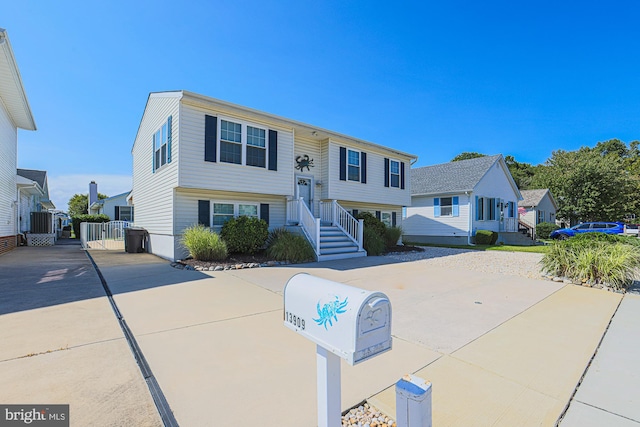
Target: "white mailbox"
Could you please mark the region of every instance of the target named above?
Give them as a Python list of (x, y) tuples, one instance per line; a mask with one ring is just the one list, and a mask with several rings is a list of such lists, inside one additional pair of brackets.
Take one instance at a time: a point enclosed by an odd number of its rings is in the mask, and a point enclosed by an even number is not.
[(322, 347), (346, 360), (349, 364), (354, 365), (391, 349), (392, 345), (391, 330), (392, 309), (388, 297), (383, 293), (369, 291), (301, 273), (289, 279), (284, 289), (284, 324)]

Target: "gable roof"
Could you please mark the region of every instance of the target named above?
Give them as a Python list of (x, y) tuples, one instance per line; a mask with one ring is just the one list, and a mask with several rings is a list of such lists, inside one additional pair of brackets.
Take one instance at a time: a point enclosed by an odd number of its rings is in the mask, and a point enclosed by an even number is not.
[(0, 99), (5, 106), (12, 121), (16, 127), (28, 130), (36, 130), (36, 126), (22, 82), (15, 58), (5, 29), (0, 28)]
[(544, 197), (547, 193), (553, 205), (557, 208), (556, 202), (551, 193), (549, 189), (533, 189), (531, 190), (520, 190), (524, 200), (519, 201), (518, 204), (519, 207), (529, 207), (538, 206)]
[(412, 195), (423, 195), (456, 193), (471, 192), (494, 164), (501, 161), (513, 188), (518, 193), (517, 187), (506, 167), (502, 155), (486, 156), (470, 159), (411, 169), (411, 189)]
[(45, 185), (47, 180), (47, 175), (46, 171), (35, 170), (23, 169), (17, 169), (17, 174), (32, 181), (37, 182), (39, 186), (43, 189), (45, 189)]

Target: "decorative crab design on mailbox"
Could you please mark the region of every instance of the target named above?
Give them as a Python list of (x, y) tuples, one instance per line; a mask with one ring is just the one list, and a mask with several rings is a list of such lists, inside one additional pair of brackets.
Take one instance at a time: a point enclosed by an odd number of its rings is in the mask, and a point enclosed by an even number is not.
[(313, 159), (311, 159), (308, 155), (304, 154), (306, 155), (296, 157), (296, 161), (297, 165), (294, 167), (302, 172), (304, 170), (305, 166), (309, 172), (310, 171), (310, 167), (314, 167), (313, 163)]
[(334, 326), (332, 320), (338, 321), (337, 314), (342, 314), (346, 312), (346, 307), (348, 304), (348, 297), (341, 302), (338, 296), (336, 296), (334, 301), (329, 302), (325, 304), (321, 308), (320, 301), (318, 301), (317, 306), (318, 319), (313, 319), (318, 325), (323, 326), (327, 330), (327, 322), (330, 326)]

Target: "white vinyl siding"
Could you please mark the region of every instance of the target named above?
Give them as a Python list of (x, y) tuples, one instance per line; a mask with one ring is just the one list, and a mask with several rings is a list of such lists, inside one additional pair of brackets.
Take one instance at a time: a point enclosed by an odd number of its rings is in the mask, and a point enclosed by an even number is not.
[[(179, 154), (178, 144), (174, 143), (180, 139), (179, 97), (162, 94), (152, 94), (149, 98), (137, 135), (132, 152), (133, 156), (133, 193), (136, 224), (146, 229), (150, 234), (152, 246), (156, 235), (173, 235), (173, 188), (177, 187)], [(153, 173), (153, 135), (167, 120), (172, 115), (172, 161)]]
[(369, 212), (375, 216), (377, 211), (381, 213), (381, 221), (384, 214), (388, 215), (388, 220), (390, 224), (392, 220), (392, 215), (395, 211), (396, 217), (396, 226), (403, 226), (402, 211), (402, 206), (389, 205), (385, 204), (376, 204), (356, 202), (344, 200), (338, 200), (338, 203), (347, 210), (351, 212), (355, 209), (358, 213)]
[[(412, 199), (412, 205), (406, 208), (406, 218), (403, 222), (403, 233), (407, 235), (446, 236), (467, 236), (469, 227), (469, 197), (464, 194), (455, 195), (458, 199), (458, 216), (452, 216), (454, 215), (435, 217), (435, 210), (434, 201), (436, 197), (422, 196), (414, 196)], [(444, 195), (438, 199), (455, 196)]]
[(16, 207), (13, 202), (16, 200), (17, 146), (17, 129), (13, 124), (1, 101), (0, 102), (0, 220), (0, 237), (16, 235)]
[[(480, 182), (476, 186), (473, 193), (474, 197), (473, 203), (475, 204), (475, 196), (502, 201), (506, 204), (511, 201), (517, 205), (517, 195), (514, 189), (510, 184), (508, 178), (500, 164), (500, 162), (496, 162), (487, 172)], [(494, 207), (495, 215), (495, 219), (489, 220), (489, 208), (485, 205), (485, 215), (484, 220), (477, 220), (475, 215), (475, 205), (473, 209), (473, 229), (482, 229), (499, 232), (500, 230), (500, 211)], [(488, 199), (484, 201), (488, 204)]]
[[(293, 194), (293, 173), (294, 169), (293, 148), (293, 132), (289, 129), (278, 127), (265, 123), (256, 123), (255, 119), (235, 118), (216, 110), (203, 108), (189, 104), (183, 103), (181, 107), (181, 137), (179, 141), (180, 167), (179, 186), (186, 188), (199, 188), (213, 190), (254, 193), (258, 188), (266, 194), (270, 194), (286, 196)], [(221, 132), (221, 121), (225, 120), (243, 124), (244, 129), (247, 125), (266, 130), (265, 135), (268, 140), (268, 129), (274, 130), (278, 132), (277, 172), (266, 168), (249, 166), (222, 162), (220, 149), (218, 149), (216, 162), (204, 162), (204, 137), (205, 115), (218, 117), (218, 132)], [(178, 141), (174, 136), (173, 145)], [(244, 158), (247, 152), (242, 152)], [(246, 132), (246, 128), (241, 131)]]
[[(372, 203), (378, 203), (382, 201), (391, 205), (407, 206), (411, 205), (410, 178), (410, 159), (399, 159), (405, 162), (405, 190), (384, 186), (385, 175), (384, 170), (384, 157), (389, 158), (389, 153), (363, 147), (351, 148), (367, 153), (366, 184), (348, 180), (340, 181), (340, 155), (339, 150), (341, 146), (350, 149), (348, 144), (330, 139), (328, 149), (328, 188), (325, 195), (325, 191), (323, 187), (323, 199), (350, 200), (355, 202)], [(324, 180), (323, 185), (327, 184)]]

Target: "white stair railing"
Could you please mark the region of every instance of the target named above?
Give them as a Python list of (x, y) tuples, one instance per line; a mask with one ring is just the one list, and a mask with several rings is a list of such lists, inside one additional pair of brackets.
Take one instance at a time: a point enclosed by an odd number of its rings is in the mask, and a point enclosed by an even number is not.
[(316, 254), (320, 255), (320, 219), (313, 216), (303, 198), (299, 197), (300, 198), (287, 200), (287, 222), (297, 222), (301, 227), (306, 236), (310, 242)]
[(360, 252), (363, 248), (363, 238), (364, 220), (357, 220), (334, 199), (331, 204), (332, 208), (332, 223), (346, 233), (348, 237), (356, 243)]

